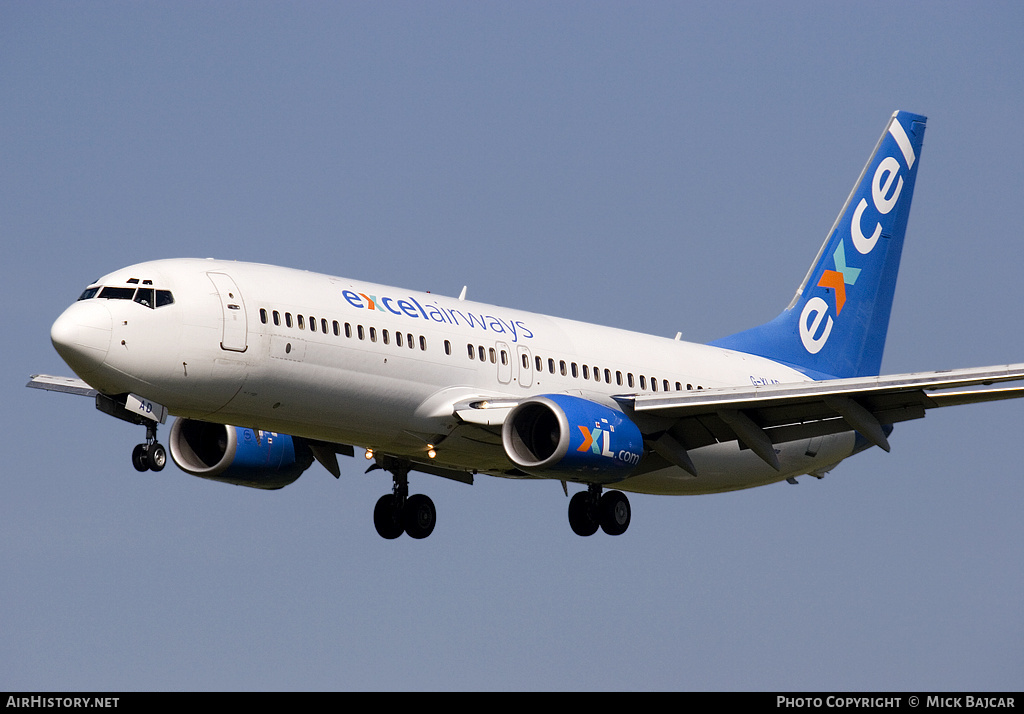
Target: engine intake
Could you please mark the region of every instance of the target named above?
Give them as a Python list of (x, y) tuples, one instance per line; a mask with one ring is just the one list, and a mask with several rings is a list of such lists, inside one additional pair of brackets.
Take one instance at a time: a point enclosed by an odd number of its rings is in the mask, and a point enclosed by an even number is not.
[(172, 425), (169, 438), (169, 448), (173, 460), (183, 471), (202, 478), (261, 489), (277, 489), (292, 483), (312, 464), (313, 456), (308, 446), (300, 439), (277, 433), (179, 418)]
[(639, 463), (643, 454), (643, 439), (639, 428), (620, 411), (584, 398), (559, 394), (547, 394), (528, 398), (517, 405), (506, 418), (502, 430), (503, 447), (509, 459), (526, 473), (539, 477), (560, 478), (570, 477), (596, 483), (609, 483), (623, 480)]

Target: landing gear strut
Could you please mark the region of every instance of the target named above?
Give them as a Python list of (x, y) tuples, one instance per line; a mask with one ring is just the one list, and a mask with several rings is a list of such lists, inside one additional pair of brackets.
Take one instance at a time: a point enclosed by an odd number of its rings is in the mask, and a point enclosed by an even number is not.
[(423, 494), (408, 495), (408, 481), (409, 463), (385, 456), (378, 459), (378, 463), (370, 469), (383, 468), (393, 475), (393, 492), (383, 496), (378, 500), (374, 509), (374, 525), (379, 535), (386, 539), (397, 539), (403, 532), (415, 539), (427, 538), (432, 532), (436, 523), (436, 510), (431, 499)]
[(157, 442), (156, 430), (158, 425), (154, 422), (147, 422), (146, 427), (147, 431), (145, 443), (138, 444), (134, 449), (132, 455), (132, 463), (137, 471), (142, 472), (149, 470), (160, 472), (166, 464), (167, 457), (165, 448)]
[(580, 491), (571, 498), (568, 510), (570, 526), (577, 535), (584, 536), (593, 535), (599, 527), (608, 535), (621, 535), (627, 530), (631, 519), (631, 511), (629, 502), (625, 495), (618, 491), (610, 491), (602, 495), (601, 485), (591, 484), (586, 491)]

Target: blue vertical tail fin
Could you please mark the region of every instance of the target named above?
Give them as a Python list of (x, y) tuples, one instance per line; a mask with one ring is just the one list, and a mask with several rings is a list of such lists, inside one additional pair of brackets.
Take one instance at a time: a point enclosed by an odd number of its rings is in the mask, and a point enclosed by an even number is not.
[(906, 227), (919, 163), (926, 118), (905, 112), (895, 112), (890, 120), (792, 302), (777, 318), (760, 326), (717, 340), (712, 345), (765, 357), (791, 365), (813, 377), (853, 377), (879, 374)]

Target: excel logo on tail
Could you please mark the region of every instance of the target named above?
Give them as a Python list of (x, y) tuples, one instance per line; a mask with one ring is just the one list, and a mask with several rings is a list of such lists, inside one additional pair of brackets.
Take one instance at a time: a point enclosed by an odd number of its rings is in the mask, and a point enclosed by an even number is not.
[[(828, 314), (829, 306), (821, 297), (813, 297), (807, 302), (801, 315), (800, 326), (800, 335), (805, 349), (813, 355), (820, 351), (829, 338), (834, 323), (832, 317)], [(833, 290), (835, 314), (838, 318), (846, 301), (846, 287), (855, 285), (862, 269), (847, 267), (844, 244), (841, 239), (832, 257), (836, 270), (825, 269), (817, 285)], [(823, 320), (826, 320), (825, 326), (818, 337), (814, 337), (818, 332)]]
[[(879, 162), (872, 176), (866, 176), (853, 195), (861, 197), (847, 214), (849, 218), (844, 231), (840, 221), (839, 239), (831, 255), (823, 257), (825, 262), (831, 260), (833, 269), (824, 268), (816, 285), (829, 290), (832, 297), (831, 306), (824, 298), (816, 296), (808, 299), (800, 315), (799, 331), (802, 344), (809, 354), (817, 354), (827, 343), (835, 323), (848, 300), (857, 295), (855, 288), (863, 268), (847, 264), (847, 244), (857, 252), (850, 255), (857, 261), (857, 255), (866, 256), (872, 252), (883, 233), (883, 220), (891, 228), (895, 216), (887, 219), (898, 202), (904, 186), (904, 178), (900, 175), (901, 163), (892, 155), (887, 155)], [(911, 142), (899, 121), (894, 117), (887, 132), (894, 142), (885, 142), (883, 149), (893, 154), (902, 154), (908, 170), (913, 168), (916, 158)], [(867, 195), (870, 191), (870, 205)]]

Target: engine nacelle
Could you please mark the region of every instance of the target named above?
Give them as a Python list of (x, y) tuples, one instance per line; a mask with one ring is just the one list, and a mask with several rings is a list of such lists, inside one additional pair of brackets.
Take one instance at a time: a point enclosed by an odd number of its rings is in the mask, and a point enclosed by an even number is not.
[(511, 410), (502, 427), (502, 441), (506, 454), (520, 469), (533, 476), (579, 480), (597, 483), (610, 483), (624, 479), (639, 463), (643, 454), (643, 439), (639, 428), (619, 410), (579, 397), (560, 394), (549, 394), (527, 398)]
[(189, 419), (178, 418), (172, 426), (169, 439), (169, 448), (173, 460), (185, 472), (203, 478), (261, 489), (277, 489), (292, 483), (311, 465), (313, 458), (312, 452), (302, 440), (284, 434), (223, 425)]

